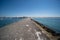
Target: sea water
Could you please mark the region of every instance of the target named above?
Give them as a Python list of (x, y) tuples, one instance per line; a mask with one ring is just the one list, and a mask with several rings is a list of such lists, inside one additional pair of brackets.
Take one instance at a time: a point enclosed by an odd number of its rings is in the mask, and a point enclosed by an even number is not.
[(0, 17), (0, 28), (6, 26), (4, 25), (10, 24), (14, 22), (16, 22), (22, 20), (22, 18), (12, 17)]
[(60, 33), (60, 17), (47, 17), (45, 18), (33, 18), (34, 20), (42, 24), (46, 27), (56, 32), (56, 33)]

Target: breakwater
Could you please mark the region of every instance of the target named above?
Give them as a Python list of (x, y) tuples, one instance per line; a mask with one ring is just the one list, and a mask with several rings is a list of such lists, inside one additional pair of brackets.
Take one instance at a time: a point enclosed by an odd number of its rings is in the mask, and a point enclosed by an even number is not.
[(6, 27), (0, 28), (0, 40), (50, 40), (49, 36), (48, 38), (44, 33), (43, 34), (41, 30), (39, 30), (39, 29), (35, 23), (34, 24), (32, 20), (29, 19), (31, 18), (27, 18), (25, 19), (24, 19), (21, 21), (14, 23), (13, 23), (9, 25), (4, 26)]

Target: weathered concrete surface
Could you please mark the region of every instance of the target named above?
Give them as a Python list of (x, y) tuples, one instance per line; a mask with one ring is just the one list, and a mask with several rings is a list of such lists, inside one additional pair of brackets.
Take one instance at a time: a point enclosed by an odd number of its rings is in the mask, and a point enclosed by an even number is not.
[(29, 19), (31, 18), (27, 18), (23, 20), (15, 23), (13, 23), (2, 28), (0, 28), (0, 40), (49, 40), (49, 38), (43, 33), (42, 32), (32, 21), (32, 20)]

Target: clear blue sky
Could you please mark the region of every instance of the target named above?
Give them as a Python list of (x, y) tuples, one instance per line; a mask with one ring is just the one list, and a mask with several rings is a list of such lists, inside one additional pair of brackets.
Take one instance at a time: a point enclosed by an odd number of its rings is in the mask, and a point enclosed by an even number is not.
[(60, 0), (0, 0), (0, 16), (31, 16), (34, 17), (32, 16), (39, 17), (60, 17)]

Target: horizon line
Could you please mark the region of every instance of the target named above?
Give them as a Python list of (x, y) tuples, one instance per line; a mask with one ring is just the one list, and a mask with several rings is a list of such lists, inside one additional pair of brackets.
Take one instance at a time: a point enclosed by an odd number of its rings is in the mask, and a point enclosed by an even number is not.
[[(0, 16), (1, 17), (32, 17), (32, 16)], [(58, 16), (53, 16), (56, 17), (60, 17)], [(33, 17), (37, 17), (38, 16), (34, 16)], [(39, 15), (38, 17), (40, 17)], [(45, 15), (45, 17), (46, 17), (46, 16)], [(52, 16), (51, 15), (51, 17), (52, 17)]]

